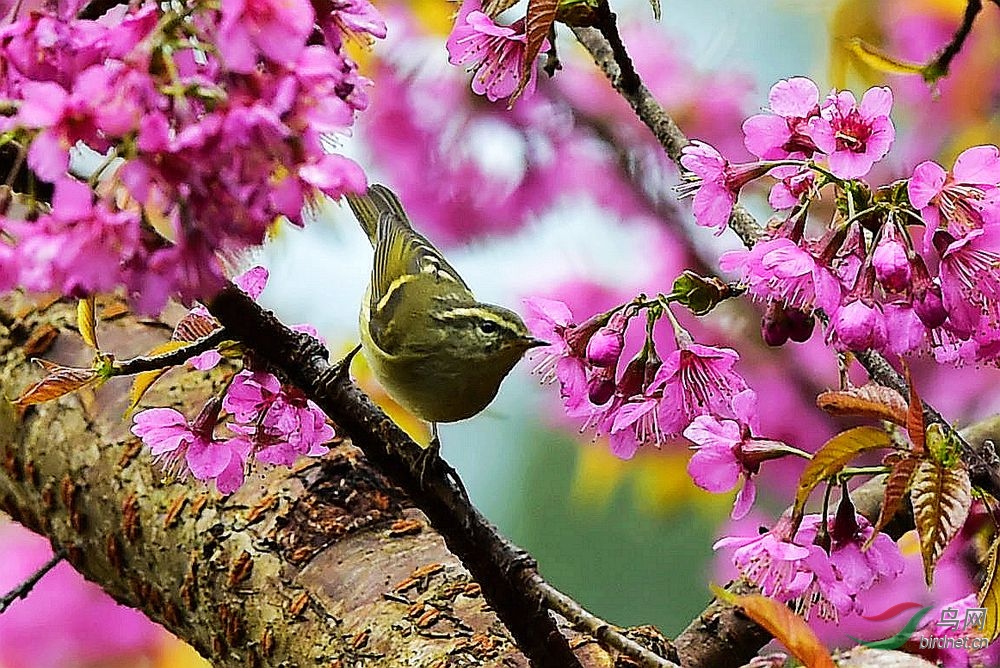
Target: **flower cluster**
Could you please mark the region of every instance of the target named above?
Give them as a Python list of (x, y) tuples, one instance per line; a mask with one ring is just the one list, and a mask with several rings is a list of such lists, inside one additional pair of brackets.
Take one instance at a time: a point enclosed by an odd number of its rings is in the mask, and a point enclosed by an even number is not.
[[(807, 340), (813, 332), (814, 312), (821, 311), (828, 320), (827, 338), (841, 349), (906, 354), (932, 350), (939, 361), (997, 363), (1000, 316), (1000, 151), (994, 146), (976, 146), (961, 153), (950, 172), (930, 160), (917, 165), (909, 179), (876, 188), (860, 180), (887, 154), (895, 133), (889, 114), (893, 95), (885, 88), (871, 88), (859, 102), (848, 91), (834, 92), (821, 102), (817, 88), (809, 79), (797, 78), (777, 83), (770, 92), (770, 112), (750, 117), (743, 125), (746, 146), (761, 161), (732, 165), (709, 145), (696, 143), (686, 149), (682, 161), (694, 177), (685, 187), (694, 194), (694, 214), (700, 224), (724, 228), (739, 192), (748, 182), (767, 174), (778, 179), (768, 200), (777, 211), (789, 210), (752, 249), (723, 254), (721, 268), (738, 274), (751, 296), (767, 303), (762, 333), (769, 344)], [(806, 236), (810, 206), (827, 186), (835, 189), (836, 211), (825, 232), (814, 239)]]
[[(764, 461), (802, 453), (780, 442), (758, 437), (757, 397), (734, 367), (739, 358), (734, 350), (697, 344), (673, 318), (669, 306), (659, 302), (639, 306), (640, 299), (577, 324), (565, 303), (536, 297), (525, 301), (529, 311), (526, 321), (533, 333), (554, 343), (537, 351), (535, 371), (541, 374), (544, 382), (559, 382), (566, 412), (608, 437), (611, 452), (623, 459), (631, 459), (642, 446), (660, 447), (669, 440), (683, 435), (696, 445), (688, 470), (697, 485), (711, 492), (729, 492), (741, 478), (744, 482), (733, 510), (734, 517), (743, 517), (754, 503), (755, 489), (752, 479)], [(640, 351), (626, 362), (623, 358), (626, 328), (641, 308), (647, 308), (647, 337)], [(676, 348), (661, 359), (651, 335), (654, 322), (665, 314), (673, 326)]]
[[(214, 480), (217, 488), (223, 494), (230, 494), (242, 485), (250, 457), (265, 464), (291, 466), (299, 456), (320, 456), (329, 452), (325, 444), (334, 437), (334, 432), (319, 407), (294, 386), (283, 384), (275, 375), (251, 365), (232, 375), (222, 395), (207, 402), (198, 417), (192, 422), (174, 408), (152, 408), (136, 413), (131, 431), (149, 447), (152, 454), (169, 472), (182, 475), (188, 473), (199, 480)], [(203, 335), (219, 326), (203, 307), (197, 306), (178, 324), (175, 339), (189, 339), (184, 330), (192, 330)], [(255, 267), (233, 281), (255, 300), (264, 289), (268, 276), (263, 267)], [(207, 370), (215, 367), (223, 360), (217, 349), (213, 349), (187, 360), (194, 369)], [(315, 336), (315, 331), (310, 326), (298, 326), (299, 331)]]
[(733, 562), (743, 577), (759, 587), (763, 594), (782, 602), (795, 601), (800, 612), (808, 619), (813, 612), (823, 619), (837, 621), (840, 617), (862, 611), (857, 597), (878, 583), (895, 579), (903, 570), (904, 563), (898, 547), (886, 534), (877, 534), (869, 547), (864, 544), (872, 538), (874, 530), (863, 516), (855, 514), (853, 504), (843, 502), (835, 517), (826, 521), (819, 515), (806, 515), (797, 528), (787, 515), (782, 517), (770, 531), (749, 537), (726, 537), (716, 542), (715, 549), (733, 549)]
[[(171, 294), (190, 300), (207, 297), (222, 285), (223, 273), (215, 253), (260, 244), (278, 216), (301, 224), (303, 204), (317, 191), (335, 197), (365, 188), (365, 176), (348, 158), (325, 151), (331, 136), (350, 130), (356, 113), (367, 106), (366, 81), (343, 50), (344, 29), (381, 38), (386, 27), (366, 0), (326, 4), (307, 0), (234, 2), (169, 6), (151, 2), (118, 6), (96, 21), (47, 11), (30, 12), (0, 30), (0, 55), (6, 64), (0, 76), (0, 92), (15, 112), (0, 124), (4, 140), (23, 151), (34, 179), (55, 185), (53, 208), (1, 220), (0, 290), (16, 285), (80, 296), (124, 286), (134, 306), (145, 313), (157, 313)], [(87, 181), (81, 179), (74, 158), (95, 151), (106, 155), (105, 167)], [(98, 194), (90, 187), (100, 179)]]

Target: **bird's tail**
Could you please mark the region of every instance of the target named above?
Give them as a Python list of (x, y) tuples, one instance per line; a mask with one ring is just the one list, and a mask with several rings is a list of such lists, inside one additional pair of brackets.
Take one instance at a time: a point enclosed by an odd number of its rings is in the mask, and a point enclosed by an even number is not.
[(369, 187), (366, 195), (346, 195), (348, 203), (364, 231), (374, 246), (378, 238), (378, 230), (380, 218), (385, 214), (390, 214), (396, 223), (410, 228), (409, 221), (398, 197), (386, 187), (378, 184)]

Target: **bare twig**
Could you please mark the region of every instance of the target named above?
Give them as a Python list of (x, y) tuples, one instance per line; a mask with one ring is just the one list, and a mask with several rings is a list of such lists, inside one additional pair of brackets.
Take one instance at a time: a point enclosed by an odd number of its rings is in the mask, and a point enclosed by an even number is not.
[(224, 328), (219, 328), (211, 333), (184, 346), (160, 355), (140, 356), (114, 362), (114, 375), (129, 375), (162, 369), (172, 366), (182, 364), (192, 357), (202, 353), (217, 346), (227, 339), (227, 333)]
[(539, 576), (535, 575), (532, 583), (544, 597), (544, 602), (549, 608), (562, 616), (576, 628), (592, 636), (603, 646), (613, 649), (630, 658), (643, 668), (680, 668), (677, 664), (658, 655), (625, 635), (617, 628), (586, 610), (575, 600), (558, 590)]
[(925, 79), (932, 82), (948, 74), (952, 60), (961, 50), (973, 26), (975, 19), (983, 9), (981, 0), (968, 0), (962, 21), (950, 41), (923, 69)]
[(36, 571), (12, 590), (2, 597), (0, 597), (0, 614), (7, 610), (14, 601), (20, 598), (26, 598), (41, 579), (50, 571), (63, 560), (65, 556), (65, 552), (60, 549), (44, 564)]

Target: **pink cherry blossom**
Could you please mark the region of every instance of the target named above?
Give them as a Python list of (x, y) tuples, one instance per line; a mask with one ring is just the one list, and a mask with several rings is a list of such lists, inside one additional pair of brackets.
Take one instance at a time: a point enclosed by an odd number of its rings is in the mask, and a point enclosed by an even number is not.
[(871, 349), (883, 351), (887, 343), (888, 333), (885, 317), (879, 304), (858, 298), (847, 302), (838, 310), (831, 324), (832, 338), (842, 349), (861, 351)]
[[(479, 95), (485, 95), (491, 102), (511, 96), (519, 86), (525, 66), (527, 40), (523, 19), (512, 26), (498, 25), (480, 10), (480, 0), (466, 0), (463, 4), (447, 42), (449, 61), (455, 65), (468, 64), (473, 71), (472, 90)], [(534, 90), (535, 66), (534, 62), (530, 66), (529, 80), (525, 92), (529, 94)]]
[(808, 134), (820, 151), (827, 154), (830, 171), (839, 178), (852, 179), (861, 178), (870, 171), (874, 163), (882, 159), (888, 152), (895, 135), (895, 130), (889, 115), (892, 104), (892, 93), (887, 87), (875, 87), (866, 91), (859, 105), (851, 91), (833, 92), (823, 105), (819, 116), (809, 119)]
[(550, 342), (549, 346), (538, 348), (530, 355), (535, 362), (534, 373), (540, 374), (542, 382), (549, 383), (558, 380), (566, 406), (570, 409), (584, 408), (588, 403), (589, 388), (587, 379), (586, 348), (590, 339), (603, 324), (598, 318), (577, 325), (568, 306), (561, 301), (541, 298), (530, 298), (523, 301), (527, 309), (525, 323), (534, 336)]
[(733, 561), (742, 576), (758, 586), (763, 594), (781, 601), (788, 601), (801, 595), (813, 580), (812, 572), (806, 569), (805, 561), (810, 555), (810, 548), (793, 542), (794, 528), (787, 517), (782, 517), (770, 531), (759, 535), (747, 537), (723, 537), (712, 546), (714, 550), (735, 548)]
[(706, 346), (694, 343), (681, 346), (665, 358), (650, 384), (650, 390), (663, 392), (659, 415), (661, 431), (669, 435), (679, 435), (699, 415), (734, 417), (733, 399), (747, 388), (746, 380), (733, 369), (740, 356), (731, 349)]
[(983, 323), (993, 327), (1000, 323), (1000, 223), (980, 229), (974, 230), (947, 245), (941, 257), (940, 268), (941, 291), (950, 326), (960, 333), (971, 334)]
[(770, 175), (781, 179), (771, 187), (768, 198), (768, 203), (776, 210), (782, 210), (792, 208), (798, 204), (802, 195), (812, 191), (815, 183), (815, 172), (807, 168), (798, 170), (788, 167), (779, 167), (771, 171)]
[(840, 617), (861, 610), (856, 597), (878, 583), (893, 581), (903, 570), (903, 559), (896, 544), (884, 534), (877, 536), (867, 551), (861, 549), (874, 532), (865, 518), (855, 514), (853, 506), (848, 503), (827, 525), (829, 548), (817, 544), (822, 517), (818, 515), (806, 515), (797, 531), (786, 514), (767, 533), (750, 537), (726, 537), (716, 542), (714, 549), (735, 548), (733, 562), (744, 577), (761, 588), (762, 593), (779, 601), (797, 601), (806, 618), (815, 610), (821, 618), (835, 621)]
[(886, 234), (872, 253), (872, 263), (877, 280), (887, 290), (893, 292), (902, 292), (909, 287), (912, 274), (911, 264), (904, 244), (893, 234)]
[[(232, 468), (237, 467), (242, 471), (245, 454), (236, 442), (216, 440), (213, 434), (218, 414), (218, 402), (210, 402), (193, 424), (189, 423), (184, 415), (172, 408), (155, 408), (142, 411), (135, 415), (131, 431), (143, 441), (157, 460), (162, 461), (169, 470), (182, 474), (188, 472), (199, 480), (216, 480), (220, 492), (231, 493), (238, 485), (232, 487)], [(227, 478), (222, 481), (216, 479), (229, 470)]]
[(751, 296), (762, 299), (779, 301), (786, 305), (806, 311), (821, 309), (829, 315), (835, 314), (840, 304), (842, 289), (840, 282), (827, 267), (820, 265), (812, 255), (790, 239), (782, 237), (759, 242), (750, 250), (729, 251), (720, 257), (720, 265), (723, 270), (740, 272)]
[(682, 149), (681, 165), (692, 174), (692, 178), (680, 188), (684, 195), (693, 194), (693, 207), (696, 223), (708, 227), (717, 227), (720, 234), (725, 228), (740, 191), (747, 183), (764, 175), (773, 166), (760, 163), (731, 164), (713, 147), (702, 142), (696, 141)]
[(743, 123), (744, 140), (746, 147), (751, 153), (764, 160), (772, 160), (789, 158), (810, 159), (817, 148), (807, 133), (809, 119), (819, 114), (819, 91), (814, 82), (804, 76), (778, 81), (771, 89), (769, 95), (770, 113), (752, 116)]
[(968, 148), (958, 156), (950, 174), (934, 161), (926, 161), (918, 164), (907, 184), (910, 203), (919, 210), (928, 227), (925, 237), (925, 246), (929, 247), (934, 231), (941, 227), (943, 221), (952, 236), (959, 237), (971, 231), (1000, 221), (1000, 150), (996, 146), (988, 145)]
[(688, 464), (687, 469), (696, 485), (708, 491), (716, 493), (729, 491), (742, 479), (743, 483), (734, 503), (731, 518), (740, 520), (750, 511), (756, 496), (756, 488), (752, 476), (759, 472), (760, 464), (767, 459), (779, 457), (787, 453), (787, 448), (783, 449), (775, 442), (755, 437), (754, 432), (758, 430), (757, 394), (750, 389), (742, 391), (733, 398), (732, 405), (735, 419), (721, 419), (713, 415), (698, 415), (683, 432), (684, 437), (695, 443), (695, 452)]
[(311, 3), (306, 0), (226, 0), (222, 5), (222, 19), (220, 26), (218, 47), (227, 67), (236, 72), (249, 73), (255, 68), (259, 55), (280, 64), (289, 65), (294, 63), (313, 29), (315, 14)]
[(602, 327), (592, 336), (587, 344), (586, 351), (587, 362), (598, 367), (614, 367), (618, 362), (624, 346), (624, 331), (629, 321), (621, 311), (613, 315), (608, 325)]

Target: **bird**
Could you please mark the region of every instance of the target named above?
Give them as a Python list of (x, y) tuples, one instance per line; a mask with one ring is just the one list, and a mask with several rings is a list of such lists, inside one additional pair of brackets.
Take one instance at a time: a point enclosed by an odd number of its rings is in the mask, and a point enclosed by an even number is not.
[(431, 424), (432, 437), (427, 456), (438, 457), (440, 445), (437, 425), (471, 418), (486, 408), (496, 396), (502, 381), (529, 349), (550, 344), (533, 336), (520, 316), (508, 308), (478, 301), (465, 281), (430, 241), (414, 229), (398, 197), (387, 187), (377, 184), (369, 186), (365, 195), (346, 195), (348, 204), (375, 250), (371, 279), (361, 306), (359, 318), (361, 349), (376, 379), (392, 398), (412, 414)]

